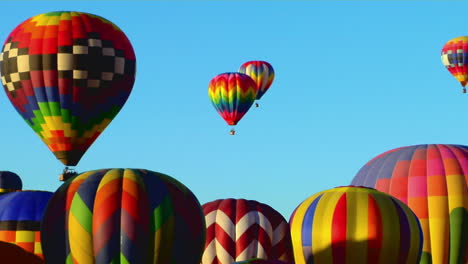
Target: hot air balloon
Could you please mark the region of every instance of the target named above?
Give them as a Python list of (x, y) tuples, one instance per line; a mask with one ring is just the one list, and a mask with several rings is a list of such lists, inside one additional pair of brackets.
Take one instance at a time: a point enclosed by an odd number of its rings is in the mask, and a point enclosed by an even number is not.
[(442, 51), (441, 58), (444, 65), (453, 76), (459, 81), (463, 88), (463, 93), (466, 93), (466, 87), (468, 80), (468, 37), (462, 36), (450, 40), (443, 46)]
[[(274, 70), (270, 63), (263, 61), (248, 61), (240, 66), (238, 71), (245, 74), (249, 75), (255, 82), (258, 89), (256, 99), (260, 100), (261, 98), (270, 87), (274, 79), (275, 73), (274, 75)], [(258, 107), (258, 103), (255, 103), (256, 107)]]
[(208, 95), (214, 107), (221, 117), (225, 120), (228, 125), (232, 126), (230, 134), (233, 135), (235, 134), (234, 126), (238, 123), (250, 108), (255, 100), (257, 92), (257, 89), (254, 81), (247, 75), (239, 73), (224, 73), (216, 76), (209, 82)]
[(284, 262), (283, 261), (275, 260), (268, 260), (256, 258), (253, 258), (248, 260), (242, 261), (241, 261), (233, 263), (234, 264), (288, 264)]
[[(16, 244), (28, 252), (32, 253), (43, 259), (40, 236), (40, 225), (47, 203), (52, 196), (53, 193), (45, 191), (22, 191), (20, 192), (12, 192), (4, 194), (0, 197), (0, 241)], [(2, 262), (2, 258), (0, 255), (0, 262)]]
[(408, 207), (397, 199), (382, 192), (369, 188), (346, 186), (323, 191), (315, 194), (303, 201), (296, 209), (290, 218), (291, 234), (294, 251), (295, 264), (323, 263), (396, 264), (415, 263), (419, 261), (423, 239), (418, 219)]
[(160, 173), (139, 169), (104, 169), (82, 173), (69, 179), (59, 188), (51, 199), (46, 209), (41, 228), (42, 244), (46, 263), (147, 263), (162, 264), (171, 263), (200, 264), (205, 238), (205, 225), (203, 212), (197, 199), (189, 189), (171, 177)]
[(35, 255), (14, 244), (9, 243), (0, 241), (0, 261), (3, 263), (16, 263), (39, 264), (43, 264), (45, 263), (42, 259)]
[(202, 264), (230, 264), (236, 261), (242, 261), (254, 258), (259, 258), (271, 260), (280, 260), (289, 263), (293, 263), (289, 230), (289, 226), (282, 215), (268, 205), (253, 200), (237, 199), (220, 199), (202, 205), (206, 221), (206, 240), (205, 249), (202, 259)]
[(362, 185), (372, 187), (394, 196), (410, 207), (415, 213), (420, 221), (424, 235), (424, 240), (422, 256), (420, 264), (468, 263), (468, 146), (441, 144), (431, 144), (429, 145), (417, 145), (398, 148), (383, 153), (374, 158), (361, 168), (352, 181), (352, 185)]
[(22, 188), (22, 181), (20, 177), (15, 173), (10, 171), (0, 171), (0, 194), (16, 191), (21, 190)]
[(128, 98), (134, 84), (136, 63), (132, 45), (123, 32), (111, 22), (99, 16), (80, 12), (67, 11), (45, 13), (30, 18), (19, 25), (10, 33), (5, 42), (0, 57), (2, 83), (9, 99), (15, 108), (27, 123), (62, 163), (67, 166), (75, 166), (90, 146), (118, 113)]

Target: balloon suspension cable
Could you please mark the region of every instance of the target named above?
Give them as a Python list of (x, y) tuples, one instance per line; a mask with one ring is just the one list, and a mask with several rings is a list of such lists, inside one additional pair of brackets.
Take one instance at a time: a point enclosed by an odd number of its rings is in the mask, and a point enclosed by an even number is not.
[(231, 134), (229, 135), (235, 135), (235, 131), (236, 132), (234, 128), (232, 128), (229, 133)]
[(461, 92), (466, 93), (466, 89), (467, 88), (463, 87), (463, 91)]
[(66, 166), (63, 171), (61, 175), (59, 176), (59, 180), (62, 181), (66, 181), (72, 177), (78, 174), (73, 168), (68, 168), (70, 167)]

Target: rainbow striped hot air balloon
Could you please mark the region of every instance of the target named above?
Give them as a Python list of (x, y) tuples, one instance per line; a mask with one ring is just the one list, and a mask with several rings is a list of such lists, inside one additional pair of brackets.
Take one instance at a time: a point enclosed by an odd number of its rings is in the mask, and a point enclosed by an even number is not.
[(320, 264), (324, 263), (331, 264), (355, 263), (364, 264), (414, 264), (419, 261), (423, 239), (418, 219), (406, 205), (391, 196), (376, 190), (368, 188), (348, 186), (350, 187), (340, 187), (316, 193), (305, 200), (296, 208), (290, 220), (291, 232), (296, 264)]
[[(248, 61), (240, 66), (238, 71), (248, 75), (254, 80), (256, 84), (258, 89), (256, 99), (260, 100), (261, 98), (266, 92), (270, 87), (274, 79), (275, 75), (274, 70), (270, 63), (263, 61)], [(256, 107), (258, 107), (258, 103), (256, 103)]]
[(105, 169), (82, 173), (65, 182), (56, 192), (47, 206), (41, 229), (42, 242), (46, 263), (131, 263), (140, 264), (144, 263), (163, 264), (171, 263), (200, 264), (205, 238), (205, 225), (203, 213), (200, 205), (193, 193), (182, 184), (169, 176), (148, 170), (128, 169)]
[(424, 240), (421, 264), (463, 264), (468, 263), (468, 146), (440, 144), (432, 145), (417, 145), (404, 147), (391, 150), (379, 155), (371, 160), (361, 168), (354, 178), (351, 184), (369, 186), (394, 196), (409, 206), (415, 213), (420, 221), (424, 235)]
[(466, 93), (466, 87), (468, 80), (468, 37), (462, 36), (449, 40), (443, 47), (441, 56), (442, 62), (449, 72), (459, 81), (463, 88), (463, 93)]
[[(214, 107), (221, 117), (226, 121), (228, 125), (233, 126), (237, 124), (250, 108), (255, 100), (257, 93), (257, 87), (252, 78), (247, 75), (239, 73), (224, 73), (216, 76), (210, 81), (208, 89), (208, 95)], [(231, 129), (231, 134), (232, 136), (235, 132), (234, 128)]]
[(271, 260), (280, 260), (289, 263), (293, 263), (291, 243), (288, 224), (282, 215), (268, 205), (253, 200), (237, 199), (220, 199), (202, 205), (206, 220), (206, 240), (205, 249), (202, 259), (202, 264), (230, 264), (235, 261), (244, 261), (253, 258), (259, 258)]
[[(0, 241), (16, 244), (28, 252), (32, 253), (43, 259), (40, 236), (40, 224), (47, 204), (53, 193), (45, 191), (21, 191), (19, 192), (11, 192), (0, 196)], [(3, 263), (1, 255), (0, 256), (0, 263)]]
[(131, 92), (135, 78), (136, 59), (131, 43), (122, 31), (110, 21), (98, 16), (81, 12), (65, 11), (44, 13), (30, 18), (19, 25), (10, 33), (5, 42), (0, 57), (2, 84), (9, 99), (19, 114), (62, 163), (67, 166), (75, 166), (90, 146), (118, 113), (123, 106)]

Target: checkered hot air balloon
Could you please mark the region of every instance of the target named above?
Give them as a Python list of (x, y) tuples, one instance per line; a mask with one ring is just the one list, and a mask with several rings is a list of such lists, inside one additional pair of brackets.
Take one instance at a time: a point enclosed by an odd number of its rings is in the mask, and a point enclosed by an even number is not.
[(120, 29), (111, 22), (101, 17), (87, 13), (67, 11), (68, 12), (52, 12), (38, 15), (28, 19), (15, 28), (6, 39), (0, 57), (0, 73), (5, 92), (15, 108), (28, 124), (61, 162), (67, 166), (75, 166), (90, 146), (118, 113), (123, 106), (131, 92), (135, 78), (135, 56), (131, 43)]
[(411, 208), (419, 218), (424, 236), (423, 252), (420, 264), (468, 264), (468, 146), (444, 144), (432, 144), (430, 145), (417, 145), (404, 147), (391, 150), (379, 155), (371, 160), (361, 168), (352, 181), (352, 185), (362, 185), (372, 187), (396, 197)]
[[(270, 63), (263, 61), (248, 61), (240, 66), (238, 71), (248, 75), (254, 80), (256, 84), (258, 89), (256, 99), (259, 100), (266, 92), (270, 87), (274, 79), (275, 75), (274, 70)], [(259, 103), (256, 103), (257, 108)]]
[(290, 219), (291, 233), (295, 260), (295, 264), (320, 264), (324, 263), (335, 264), (349, 263), (370, 264), (414, 264), (419, 261), (423, 239), (418, 219), (410, 209), (396, 198), (376, 190), (368, 188), (348, 186), (331, 189), (314, 194), (301, 203), (296, 209)]
[[(25, 250), (36, 255), (42, 259), (43, 257), (40, 236), (40, 224), (47, 204), (53, 193), (45, 191), (22, 191), (6, 193), (0, 196), (0, 241), (2, 241), (18, 245)], [(7, 263), (2, 261), (2, 258), (0, 253), (0, 263)]]
[(468, 80), (468, 37), (462, 36), (449, 40), (443, 47), (441, 56), (442, 62), (449, 72), (459, 81), (463, 88), (463, 93), (466, 93), (466, 87)]
[(289, 263), (293, 263), (289, 230), (289, 226), (282, 215), (268, 205), (251, 200), (239, 199), (220, 199), (202, 205), (206, 221), (206, 240), (205, 249), (202, 259), (202, 264), (230, 264), (236, 261), (244, 261), (253, 258), (259, 258), (271, 260), (279, 260)]
[(20, 177), (15, 173), (10, 171), (0, 171), (0, 194), (16, 191), (21, 190), (22, 188), (22, 181)]
[[(210, 81), (208, 89), (208, 95), (214, 107), (221, 117), (225, 120), (228, 125), (233, 126), (237, 124), (250, 108), (255, 100), (257, 93), (257, 87), (253, 79), (246, 74), (236, 73), (224, 73), (216, 76)], [(231, 134), (232, 136), (235, 132), (234, 128), (231, 129)]]
[(144, 263), (163, 264), (173, 263), (200, 264), (205, 238), (205, 225), (203, 212), (197, 199), (190, 190), (172, 177), (148, 170), (132, 169), (104, 169), (82, 173), (70, 179), (56, 191), (45, 212), (41, 231), (44, 256), (47, 263), (94, 263), (98, 264), (119, 263), (129, 263), (140, 264)]

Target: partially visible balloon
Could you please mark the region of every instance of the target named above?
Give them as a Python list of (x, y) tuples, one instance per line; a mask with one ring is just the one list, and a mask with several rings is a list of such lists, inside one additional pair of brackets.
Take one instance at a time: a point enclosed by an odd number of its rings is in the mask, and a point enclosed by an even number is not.
[(41, 228), (42, 242), (46, 263), (145, 263), (164, 264), (171, 263), (200, 264), (205, 238), (205, 224), (202, 209), (197, 199), (189, 189), (172, 177), (148, 170), (134, 169), (104, 169), (82, 173), (66, 181), (55, 193), (47, 207)]
[(292, 252), (292, 248), (288, 224), (282, 215), (268, 205), (253, 200), (237, 199), (220, 199), (202, 205), (205, 214), (207, 231), (205, 249), (202, 259), (202, 264), (230, 264), (236, 261), (242, 261), (254, 258), (259, 258), (271, 260), (280, 260), (289, 263), (293, 263)]
[(257, 258), (253, 258), (248, 260), (236, 262), (232, 264), (288, 264), (284, 262), (283, 261), (275, 260), (269, 260)]
[(242, 118), (250, 108), (255, 100), (257, 93), (257, 88), (255, 82), (247, 75), (239, 73), (224, 73), (216, 76), (210, 81), (208, 89), (208, 95), (214, 107), (221, 117), (225, 120), (228, 125), (235, 126)]
[(22, 188), (22, 181), (20, 177), (15, 173), (10, 171), (0, 171), (0, 194), (15, 191), (21, 190)]
[(352, 185), (362, 185), (375, 188), (396, 197), (411, 208), (419, 218), (424, 235), (424, 240), (421, 264), (468, 263), (468, 146), (445, 144), (429, 144), (427, 145), (417, 145), (398, 148), (382, 153), (371, 160), (361, 168), (352, 181)]
[[(47, 204), (53, 193), (45, 191), (22, 191), (20, 192), (14, 192), (3, 194), (0, 198), (0, 241), (16, 244), (25, 250), (36, 255), (41, 258), (43, 258), (40, 236), (40, 224)], [(0, 255), (0, 262), (4, 263), (1, 261), (2, 257)]]
[(294, 212), (290, 222), (295, 264), (325, 263), (336, 264), (347, 263), (374, 264), (419, 263), (423, 239), (418, 219), (408, 207), (396, 198), (374, 189), (348, 186), (350, 187), (339, 187), (314, 194), (301, 203)]
[(17, 111), (59, 160), (67, 166), (75, 166), (90, 146), (118, 113), (128, 98), (134, 84), (136, 63), (135, 56), (131, 43), (122, 31), (110, 21), (98, 16), (81, 12), (63, 11), (40, 14), (30, 18), (19, 25), (9, 34), (4, 44), (0, 58), (2, 81), (6, 94)]
[(256, 84), (258, 89), (256, 99), (259, 100), (265, 93), (270, 87), (274, 79), (275, 75), (274, 70), (270, 63), (263, 61), (248, 61), (240, 66), (239, 71), (240, 72), (248, 75), (254, 80)]
[(14, 244), (9, 243), (0, 241), (0, 262), (7, 264), (15, 264), (13, 263), (22, 264), (44, 264), (45, 262), (39, 257), (33, 254)]
[(466, 93), (466, 87), (468, 80), (468, 37), (462, 36), (450, 40), (443, 46), (442, 51), (441, 58), (444, 65), (453, 76), (459, 81), (463, 88), (463, 92)]

